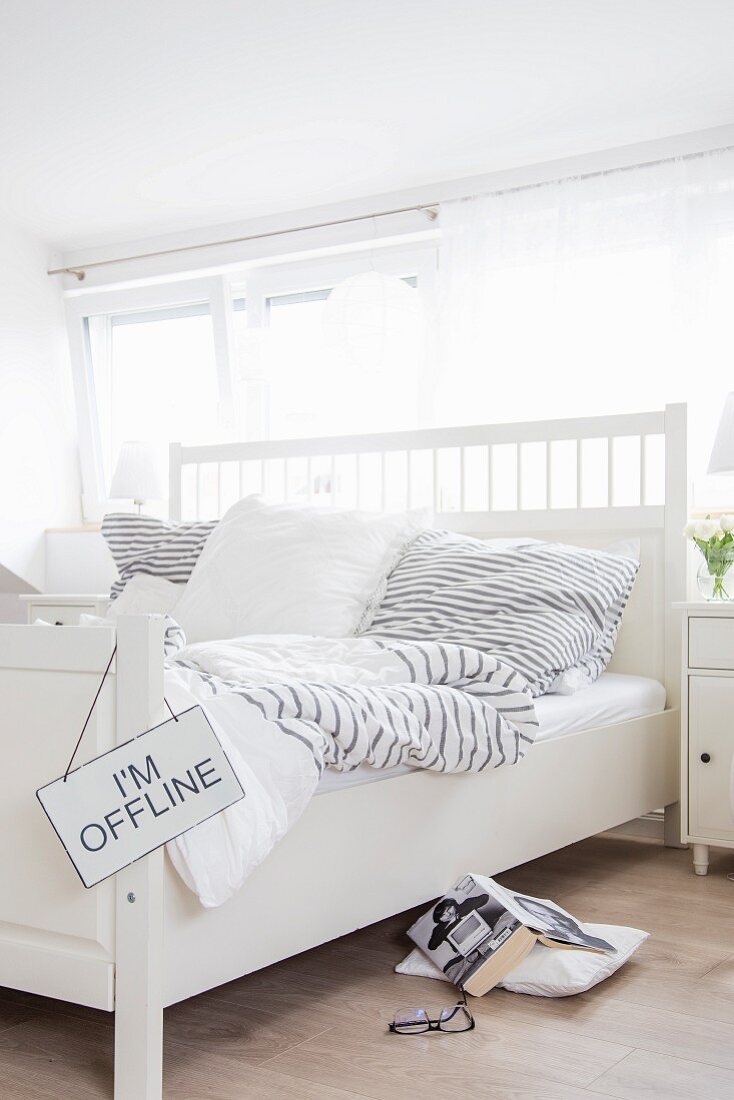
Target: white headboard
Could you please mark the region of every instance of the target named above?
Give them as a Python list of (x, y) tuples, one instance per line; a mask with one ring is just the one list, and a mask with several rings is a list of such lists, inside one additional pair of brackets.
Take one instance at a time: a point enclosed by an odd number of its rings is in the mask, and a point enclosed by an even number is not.
[(616, 669), (664, 680), (673, 706), (679, 691), (679, 630), (672, 602), (686, 598), (686, 546), (681, 532), (687, 517), (686, 405), (668, 405), (664, 411), (561, 420), (432, 429), (361, 436), (189, 446), (170, 445), (170, 514), (173, 519), (216, 518), (241, 497), (257, 491), (273, 501), (303, 501), (322, 505), (389, 510), (428, 506), (433, 509), (435, 526), (482, 537), (528, 535), (590, 546), (607, 546), (620, 539), (640, 538), (641, 569), (625, 618), (613, 664)]

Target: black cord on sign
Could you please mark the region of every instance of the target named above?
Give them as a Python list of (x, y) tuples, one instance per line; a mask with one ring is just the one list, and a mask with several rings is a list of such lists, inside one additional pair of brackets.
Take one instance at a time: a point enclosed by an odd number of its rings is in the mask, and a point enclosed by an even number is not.
[[(115, 644), (109, 660), (85, 720), (81, 731), (68, 763), (62, 780), (66, 782), (70, 770), (74, 759), (78, 750), (107, 676), (117, 651), (117, 645)], [(164, 695), (164, 702), (175, 722), (179, 721), (178, 717), (173, 711)]]
[(62, 781), (66, 782), (72, 763), (80, 745), (93, 711), (117, 651), (117, 645), (115, 644), (108, 663), (103, 675), (96, 693), (69, 761)]

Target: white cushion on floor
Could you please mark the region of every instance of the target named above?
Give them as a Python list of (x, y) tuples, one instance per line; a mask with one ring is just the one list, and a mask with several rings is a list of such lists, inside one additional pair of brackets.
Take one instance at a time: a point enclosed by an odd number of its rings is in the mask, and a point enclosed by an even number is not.
[[(615, 954), (604, 954), (587, 951), (549, 948), (537, 943), (530, 953), (498, 986), (513, 992), (550, 997), (562, 997), (584, 992), (610, 976), (623, 965), (648, 937), (649, 933), (635, 928), (585, 923), (584, 927), (593, 935), (605, 939), (616, 947)], [(415, 948), (394, 970), (399, 973), (421, 976), (447, 981), (446, 975), (433, 964), (419, 949)]]

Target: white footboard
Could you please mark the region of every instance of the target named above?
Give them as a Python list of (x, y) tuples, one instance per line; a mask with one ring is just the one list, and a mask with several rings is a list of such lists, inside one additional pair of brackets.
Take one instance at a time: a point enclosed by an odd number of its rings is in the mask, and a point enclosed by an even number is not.
[(97, 701), (75, 761), (75, 766), (138, 734), (163, 718), (163, 621), (143, 615), (118, 618), (117, 628), (0, 625), (0, 737), (6, 766), (0, 770), (0, 881), (0, 984), (23, 990), (116, 1012), (116, 1100), (154, 1100), (161, 1095), (163, 946), (163, 850), (158, 851), (89, 890), (84, 888), (37, 801), (35, 790), (63, 774), (115, 646), (118, 651)]
[[(114, 883), (108, 882), (91, 891), (85, 891), (34, 795), (38, 787), (63, 774), (116, 640), (113, 629), (1, 625), (0, 630), (0, 737), (5, 765), (0, 771), (0, 881), (0, 984), (109, 1010), (114, 1007)], [(115, 745), (115, 676), (111, 675), (103, 688), (80, 750), (79, 763)]]

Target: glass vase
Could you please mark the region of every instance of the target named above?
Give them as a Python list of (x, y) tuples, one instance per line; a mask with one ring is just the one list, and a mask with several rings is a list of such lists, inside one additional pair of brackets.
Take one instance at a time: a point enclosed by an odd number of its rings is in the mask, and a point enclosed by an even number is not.
[(708, 601), (726, 601), (731, 599), (730, 590), (734, 595), (734, 574), (730, 578), (728, 574), (732, 565), (732, 560), (710, 562), (705, 559), (700, 563), (697, 575), (697, 583), (699, 591), (703, 598)]

